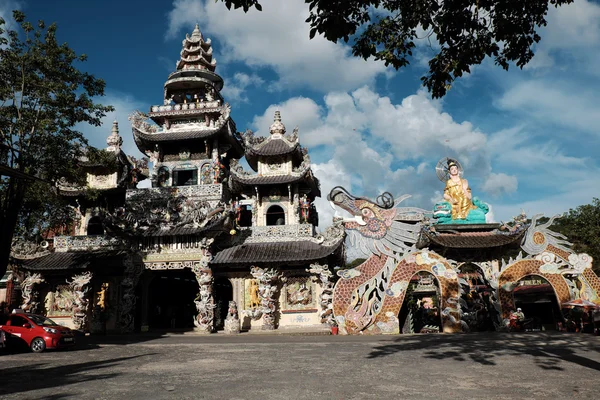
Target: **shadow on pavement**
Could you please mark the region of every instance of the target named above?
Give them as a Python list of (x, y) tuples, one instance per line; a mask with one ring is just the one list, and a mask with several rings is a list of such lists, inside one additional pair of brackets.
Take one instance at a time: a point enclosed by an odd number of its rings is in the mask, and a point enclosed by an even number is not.
[[(39, 390), (95, 380), (100, 380), (107, 379), (120, 375), (117, 373), (95, 373), (100, 371), (104, 368), (112, 367), (123, 361), (141, 357), (154, 356), (154, 352), (142, 355), (129, 357), (123, 357), (112, 359), (74, 364), (62, 365), (48, 368), (44, 368), (45, 364), (41, 363), (31, 365), (14, 367), (0, 370), (2, 384), (0, 387), (0, 395), (4, 395)], [(88, 374), (91, 370), (92, 374)]]
[(456, 361), (473, 361), (482, 365), (493, 366), (499, 357), (534, 357), (536, 364), (543, 370), (563, 370), (560, 362), (570, 362), (588, 368), (600, 371), (600, 362), (576, 354), (576, 348), (580, 352), (600, 352), (600, 342), (592, 336), (583, 336), (575, 334), (508, 334), (490, 333), (488, 334), (466, 334), (449, 336), (443, 335), (414, 335), (402, 337), (395, 340), (393, 344), (386, 344), (374, 347), (367, 358), (374, 358), (383, 357), (397, 353), (407, 351), (425, 349), (424, 357), (434, 359), (452, 359)]

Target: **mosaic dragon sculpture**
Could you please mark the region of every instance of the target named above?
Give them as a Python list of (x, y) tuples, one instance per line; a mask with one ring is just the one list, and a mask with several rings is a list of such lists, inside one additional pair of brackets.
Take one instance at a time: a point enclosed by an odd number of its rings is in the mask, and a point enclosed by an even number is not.
[(410, 280), (414, 274), (420, 271), (428, 271), (438, 278), (443, 293), (442, 318), (445, 331), (461, 331), (460, 309), (457, 305), (459, 293), (457, 275), (452, 265), (440, 256), (430, 251), (417, 251), (416, 247), (422, 222), (425, 218), (426, 210), (414, 207), (397, 207), (408, 195), (402, 196), (395, 200), (390, 193), (384, 193), (375, 201), (352, 195), (342, 187), (335, 187), (327, 196), (333, 207), (338, 207), (350, 213), (352, 217), (342, 220), (351, 244), (369, 256), (365, 262), (352, 269), (338, 271), (340, 278), (334, 289), (333, 300), (333, 311), (341, 333), (346, 334), (364, 333), (365, 334), (398, 333), (399, 329), (398, 315)]

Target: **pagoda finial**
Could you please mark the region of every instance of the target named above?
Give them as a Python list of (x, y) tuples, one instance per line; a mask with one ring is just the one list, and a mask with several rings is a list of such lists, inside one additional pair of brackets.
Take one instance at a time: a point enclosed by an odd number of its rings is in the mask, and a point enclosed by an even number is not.
[(114, 152), (118, 152), (121, 150), (121, 146), (123, 142), (122, 136), (121, 138), (119, 134), (118, 122), (115, 120), (112, 125), (111, 135), (109, 136), (108, 137), (106, 141), (108, 145), (107, 150), (108, 151)]
[(200, 29), (199, 30), (199, 25), (197, 22), (191, 36), (192, 39), (198, 39), (198, 38), (202, 39), (202, 35)]
[(274, 122), (270, 127), (270, 132), (272, 135), (275, 134), (285, 134), (286, 130), (285, 125), (281, 122), (281, 118), (280, 111), (276, 110), (278, 111), (275, 111)]

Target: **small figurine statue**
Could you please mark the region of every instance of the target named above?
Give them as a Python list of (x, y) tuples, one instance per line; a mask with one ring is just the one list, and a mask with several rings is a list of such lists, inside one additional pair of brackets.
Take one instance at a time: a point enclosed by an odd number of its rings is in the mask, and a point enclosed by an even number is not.
[(224, 322), (224, 332), (227, 334), (235, 334), (240, 333), (240, 322), (238, 314), (238, 310), (237, 305), (235, 301), (229, 301), (228, 310), (227, 316)]
[(305, 195), (304, 193), (300, 199), (300, 201), (301, 223), (307, 223), (309, 222), (310, 214), (310, 210), (311, 204), (306, 194)]
[(213, 183), (216, 184), (220, 182), (221, 180), (222, 171), (225, 169), (224, 165), (220, 162), (219, 157), (220, 156), (216, 155), (213, 160), (212, 164), (213, 174)]
[(239, 224), (241, 217), (241, 213), (242, 209), (240, 204), (238, 201), (234, 201), (232, 204), (232, 209), (234, 213), (236, 222), (239, 226)]

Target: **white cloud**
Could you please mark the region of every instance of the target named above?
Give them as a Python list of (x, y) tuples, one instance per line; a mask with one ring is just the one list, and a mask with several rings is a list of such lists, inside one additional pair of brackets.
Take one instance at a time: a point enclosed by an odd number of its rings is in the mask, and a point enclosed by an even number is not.
[(261, 77), (255, 74), (248, 75), (248, 74), (237, 72), (229, 79), (225, 79), (226, 84), (221, 92), (225, 99), (227, 101), (231, 103), (236, 102), (248, 102), (248, 98), (245, 94), (248, 87), (256, 87), (261, 85), (265, 82)]
[[(352, 92), (330, 92), (324, 98), (324, 106), (320, 107), (313, 99), (300, 97), (292, 98), (282, 103), (269, 106), (263, 114), (254, 117), (253, 124), (260, 134), (265, 134), (273, 120), (274, 110), (280, 110), (283, 122), (289, 131), (298, 124), (301, 143), (311, 149), (311, 158), (319, 165), (320, 175), (327, 167), (332, 169), (326, 180), (337, 179), (356, 194), (369, 196), (373, 198), (385, 191), (391, 192), (394, 196), (409, 194), (414, 196), (405, 204), (429, 209), (439, 199), (443, 184), (435, 176), (435, 166), (438, 159), (449, 153), (458, 158), (465, 164), (469, 176), (477, 177), (481, 180), (491, 179), (486, 188), (495, 193), (504, 194), (512, 192), (516, 189), (516, 178), (503, 174), (490, 175), (491, 168), (485, 135), (467, 122), (459, 123), (441, 109), (441, 103), (430, 100), (423, 91), (403, 99), (402, 104), (393, 104), (389, 98), (381, 96), (364, 86)], [(331, 188), (324, 184), (323, 195)]]
[(600, 123), (600, 115), (596, 106), (600, 101), (600, 96), (597, 91), (592, 88), (583, 86), (571, 81), (567, 79), (526, 80), (516, 84), (507, 90), (497, 102), (497, 106), (503, 109), (514, 111), (545, 122), (551, 122), (597, 134)]
[(377, 74), (391, 74), (381, 62), (367, 61), (351, 56), (349, 46), (332, 43), (319, 36), (309, 40), (309, 27), (305, 20), (308, 16), (308, 9), (303, 0), (262, 0), (263, 12), (253, 10), (247, 13), (240, 10), (228, 10), (222, 2), (195, 0), (174, 0), (172, 10), (168, 15), (169, 24), (166, 34), (166, 39), (177, 38), (184, 30), (191, 31), (195, 23), (199, 23), (202, 31), (210, 33), (219, 39), (222, 48), (214, 49), (222, 60), (243, 62), (253, 68), (270, 67), (279, 75), (279, 80), (271, 85), (271, 89), (278, 90), (282, 88), (301, 87), (308, 86), (315, 90), (326, 92), (332, 90), (350, 90), (359, 86), (373, 82)]
[(507, 175), (503, 173), (491, 173), (485, 181), (482, 186), (482, 190), (494, 197), (497, 197), (503, 194), (508, 194), (512, 193), (516, 191), (518, 187), (518, 181), (516, 177)]
[(98, 127), (85, 124), (78, 124), (77, 129), (82, 132), (92, 146), (102, 149), (107, 148), (106, 139), (111, 133), (112, 124), (115, 120), (118, 122), (120, 135), (123, 139), (123, 144), (122, 149), (128, 155), (138, 158), (143, 156), (138, 149), (134, 142), (132, 133), (131, 124), (127, 117), (134, 111), (139, 110), (146, 113), (149, 109), (150, 105), (144, 103), (127, 94), (115, 92), (107, 92), (106, 96), (96, 99), (97, 102), (107, 105), (112, 105), (116, 110), (107, 114), (102, 120), (102, 125)]

